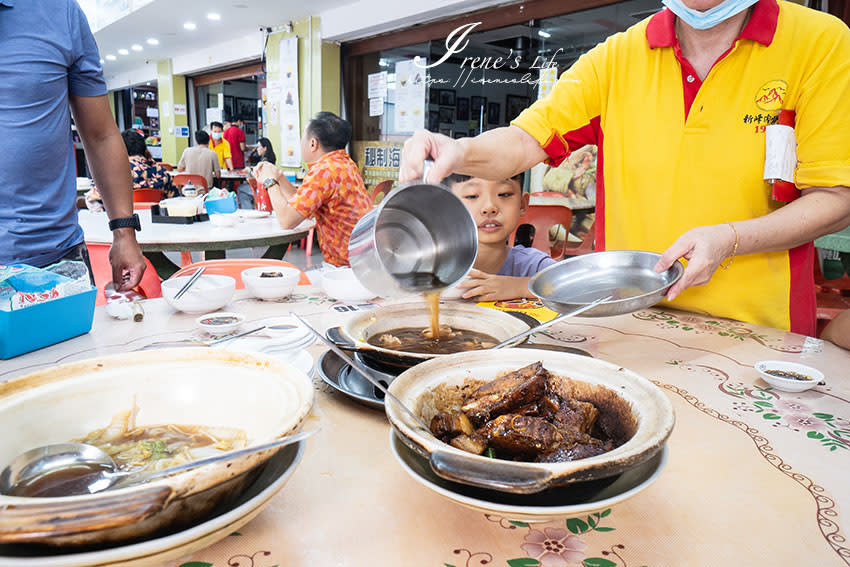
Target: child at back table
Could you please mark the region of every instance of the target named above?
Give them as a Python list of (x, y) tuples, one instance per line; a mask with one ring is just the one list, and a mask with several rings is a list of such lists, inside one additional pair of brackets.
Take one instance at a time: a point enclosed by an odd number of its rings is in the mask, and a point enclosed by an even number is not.
[(467, 279), (456, 286), (463, 291), (462, 298), (475, 298), (479, 301), (499, 301), (529, 296), (528, 284), (531, 276), (556, 261), (543, 251), (522, 246), (509, 246), (508, 239), (517, 227), (520, 218), (528, 208), (529, 195), (522, 192), (522, 172), (515, 177), (498, 181), (490, 181), (480, 178), (454, 174), (444, 179), (444, 183), (461, 199), (470, 211), (478, 228), (479, 247), (475, 263)]

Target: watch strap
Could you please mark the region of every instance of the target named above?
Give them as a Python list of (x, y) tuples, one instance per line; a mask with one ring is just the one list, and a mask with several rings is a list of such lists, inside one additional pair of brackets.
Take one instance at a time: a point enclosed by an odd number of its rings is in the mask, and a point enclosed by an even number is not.
[(124, 217), (110, 220), (108, 224), (109, 229), (113, 231), (119, 228), (123, 228), (132, 227), (137, 231), (141, 230), (140, 220), (138, 214), (134, 214), (130, 217)]

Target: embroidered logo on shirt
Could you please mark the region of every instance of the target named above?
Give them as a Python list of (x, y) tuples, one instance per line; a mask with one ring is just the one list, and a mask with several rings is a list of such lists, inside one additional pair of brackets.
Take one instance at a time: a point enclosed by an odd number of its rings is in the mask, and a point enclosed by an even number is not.
[(782, 107), (787, 87), (787, 83), (782, 80), (773, 80), (764, 84), (755, 95), (755, 102), (759, 109), (766, 111), (776, 111), (781, 109)]

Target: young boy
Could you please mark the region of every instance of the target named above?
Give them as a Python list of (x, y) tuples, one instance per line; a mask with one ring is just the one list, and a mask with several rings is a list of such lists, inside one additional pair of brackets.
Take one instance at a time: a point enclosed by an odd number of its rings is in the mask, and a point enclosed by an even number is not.
[(531, 276), (556, 261), (543, 251), (522, 246), (509, 246), (508, 239), (517, 227), (519, 219), (528, 207), (529, 195), (522, 193), (522, 173), (510, 179), (492, 181), (454, 174), (442, 181), (460, 197), (469, 209), (478, 228), (479, 247), (475, 263), (468, 277), (456, 286), (463, 291), (462, 298), (475, 298), (479, 301), (497, 301), (530, 296), (528, 285)]

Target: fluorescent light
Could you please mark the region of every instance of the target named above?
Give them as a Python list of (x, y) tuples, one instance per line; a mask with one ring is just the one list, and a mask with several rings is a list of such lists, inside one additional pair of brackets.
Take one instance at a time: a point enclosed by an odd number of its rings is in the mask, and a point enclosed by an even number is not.
[(197, 26), (196, 25), (194, 22), (187, 22), (183, 24), (184, 29), (189, 30), (195, 30)]
[(538, 30), (538, 35), (543, 38), (549, 38), (551, 37), (551, 33), (547, 32), (546, 31), (541, 29), (542, 30)]
[(121, 55), (128, 55), (129, 53), (130, 52), (126, 49), (122, 49), (124, 48), (120, 49), (119, 48), (118, 53)]
[(159, 40), (155, 38), (148, 38), (146, 41), (146, 43), (150, 45), (155, 46), (159, 44)]
[(389, 66), (389, 62), (385, 59), (384, 58), (380, 58), (379, 61), (379, 66), (381, 67), (385, 67)]
[(217, 13), (209, 13), (206, 15), (207, 19), (214, 21), (218, 21), (221, 20), (221, 15)]
[(147, 84), (145, 85), (150, 86), (151, 84), (151, 82), (149, 81), (145, 83)]
[(143, 48), (141, 45), (137, 44), (133, 44), (131, 47), (132, 50), (138, 52), (143, 50)]
[(112, 61), (116, 60), (117, 59), (115, 55), (109, 54), (107, 56), (106, 54), (106, 59)]

